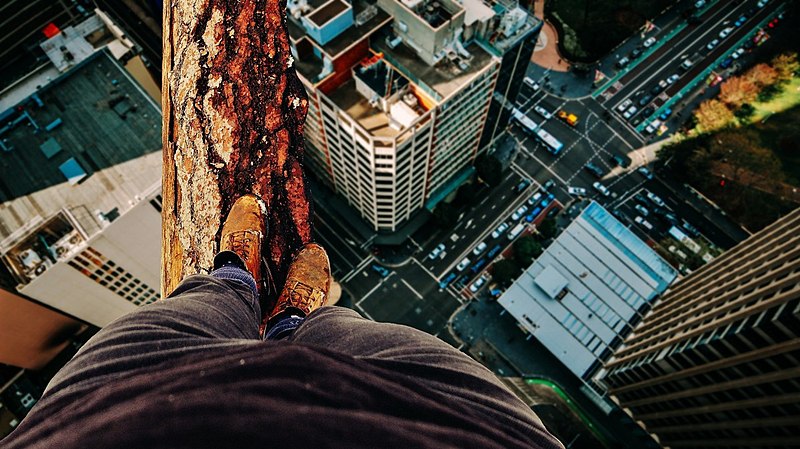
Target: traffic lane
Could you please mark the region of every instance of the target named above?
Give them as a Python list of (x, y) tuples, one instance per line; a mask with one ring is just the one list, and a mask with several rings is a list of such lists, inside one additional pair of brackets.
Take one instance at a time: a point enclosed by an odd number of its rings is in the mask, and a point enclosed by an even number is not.
[[(712, 50), (703, 56), (702, 65), (696, 62), (681, 78), (678, 82), (668, 87), (665, 92), (671, 97), (678, 93), (707, 68), (708, 64), (712, 63), (724, 54), (730, 51), (735, 44), (746, 35), (754, 30), (756, 26), (763, 20), (775, 13), (776, 9), (780, 7), (783, 2), (773, 0), (765, 6), (761, 8), (741, 26), (736, 28)], [(722, 27), (714, 27), (713, 37), (718, 39), (718, 34), (722, 29)], [(743, 7), (746, 5), (755, 6), (756, 2), (743, 2), (739, 7)], [(748, 8), (737, 10), (738, 16)], [(705, 51), (705, 44), (701, 48)]]
[[(345, 282), (341, 283), (343, 289), (347, 291), (350, 295), (357, 302), (365, 297), (384, 281), (384, 277), (379, 274), (371, 268), (371, 264), (367, 264)], [(394, 276), (392, 273), (390, 276)]]
[(315, 239), (323, 245), (328, 253), (330, 258), (332, 273), (335, 276), (345, 275), (358, 265), (368, 255), (357, 247), (342, 239), (342, 235), (336, 231), (330, 225), (330, 221), (322, 219), (319, 214), (315, 214), (315, 222), (314, 231)]
[(387, 278), (356, 305), (375, 321), (391, 322), (407, 325), (434, 335), (446, 330), (447, 323), (450, 317), (462, 303), (445, 290), (441, 291), (432, 287), (434, 282), (427, 273), (416, 264), (410, 263), (398, 268), (395, 274)]
[[(720, 2), (707, 12), (703, 22), (706, 26), (687, 27), (649, 56), (647, 60), (619, 80), (622, 87), (606, 97), (606, 103), (615, 108), (626, 99), (631, 97), (632, 93), (641, 90), (647, 85), (665, 78), (678, 69), (682, 61), (681, 56), (688, 53), (690, 55), (702, 48), (716, 36), (707, 25), (711, 23), (717, 24), (723, 22), (739, 12), (740, 5), (734, 5), (730, 2)], [(664, 76), (655, 76), (659, 74)]]
[(426, 256), (431, 252), (427, 252), (422, 256), (426, 268), (433, 273), (435, 278), (439, 280), (465, 257), (469, 254), (476, 245), (496, 228), (498, 224), (506, 220), (518, 206), (520, 202), (525, 201), (533, 191), (531, 185), (522, 193), (516, 192), (515, 187), (523, 179), (515, 173), (514, 182), (506, 186), (502, 185), (495, 189), (494, 195), (488, 196), (459, 221), (465, 225), (450, 232), (440, 241), (432, 242), (431, 250), (440, 243), (445, 244), (445, 255), (432, 260)]

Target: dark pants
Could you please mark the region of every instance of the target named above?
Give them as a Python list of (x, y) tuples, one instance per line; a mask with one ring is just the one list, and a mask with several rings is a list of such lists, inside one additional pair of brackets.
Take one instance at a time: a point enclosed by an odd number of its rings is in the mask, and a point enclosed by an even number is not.
[[(252, 290), (243, 283), (205, 275), (197, 275), (186, 278), (169, 298), (143, 307), (114, 321), (89, 340), (76, 355), (51, 381), (45, 395), (80, 394), (141, 369), (158, 369), (159, 365), (174, 363), (180, 356), (201, 352), (212, 347), (238, 347), (244, 345), (264, 345), (265, 350), (279, 342), (262, 341), (259, 336), (260, 308)], [(375, 322), (365, 319), (350, 309), (330, 305), (313, 311), (286, 340), (301, 344), (322, 347), (355, 357), (404, 362), (447, 368), (477, 376), (506, 390), (491, 372), (464, 354), (435, 337), (407, 326)], [(472, 396), (477, 393), (447, 383), (447, 378), (431, 387), (461, 396)], [(508, 404), (508, 398), (486, 397), (487, 401), (502, 401)], [(530, 410), (519, 409), (521, 413), (537, 418)]]

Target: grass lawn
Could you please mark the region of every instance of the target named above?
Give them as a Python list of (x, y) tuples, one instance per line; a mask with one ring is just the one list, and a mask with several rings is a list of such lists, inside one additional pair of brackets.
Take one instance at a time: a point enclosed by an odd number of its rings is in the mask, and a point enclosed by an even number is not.
[(594, 61), (605, 55), (620, 43), (640, 29), (648, 19), (652, 19), (666, 7), (674, 2), (670, 0), (552, 0), (547, 7), (548, 18), (558, 21), (563, 25), (567, 34), (574, 34), (574, 38), (562, 36), (567, 58), (573, 60)]
[(760, 122), (769, 116), (773, 114), (787, 110), (799, 104), (800, 104), (800, 77), (794, 77), (784, 88), (782, 93), (769, 102), (763, 103), (755, 102), (751, 105), (755, 107), (755, 112), (751, 120), (754, 123)]

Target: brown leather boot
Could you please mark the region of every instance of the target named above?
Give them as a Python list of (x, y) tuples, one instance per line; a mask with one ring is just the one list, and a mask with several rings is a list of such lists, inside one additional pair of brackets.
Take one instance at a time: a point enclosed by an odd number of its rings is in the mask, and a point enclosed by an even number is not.
[(280, 318), (287, 315), (307, 316), (310, 312), (326, 304), (331, 282), (330, 266), (327, 254), (321, 246), (315, 243), (309, 243), (304, 246), (295, 257), (290, 267), (285, 284), (274, 309), (269, 315), (268, 328)]
[(220, 243), (220, 251), (214, 258), (214, 268), (216, 269), (228, 263), (232, 263), (250, 272), (255, 279), (259, 292), (262, 288), (262, 261), (261, 252), (262, 242), (267, 232), (266, 217), (266, 207), (261, 199), (251, 193), (237, 199), (233, 205), (223, 225)]

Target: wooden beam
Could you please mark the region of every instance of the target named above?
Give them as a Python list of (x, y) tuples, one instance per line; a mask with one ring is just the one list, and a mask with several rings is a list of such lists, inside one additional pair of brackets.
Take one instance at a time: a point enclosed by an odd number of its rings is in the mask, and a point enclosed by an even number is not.
[(300, 246), (311, 239), (311, 201), (303, 169), (303, 126), (307, 110), (307, 95), (295, 71), (286, 25), (286, 0), (173, 0), (164, 2), (163, 79), (163, 135), (162, 296), (166, 297), (185, 276), (210, 269), (218, 244), (223, 220), (236, 198), (250, 192), (260, 195), (268, 207), (269, 234), (262, 249), (273, 280), (272, 289), (262, 296), (262, 306), (270, 307), (281, 287), (291, 259)]

